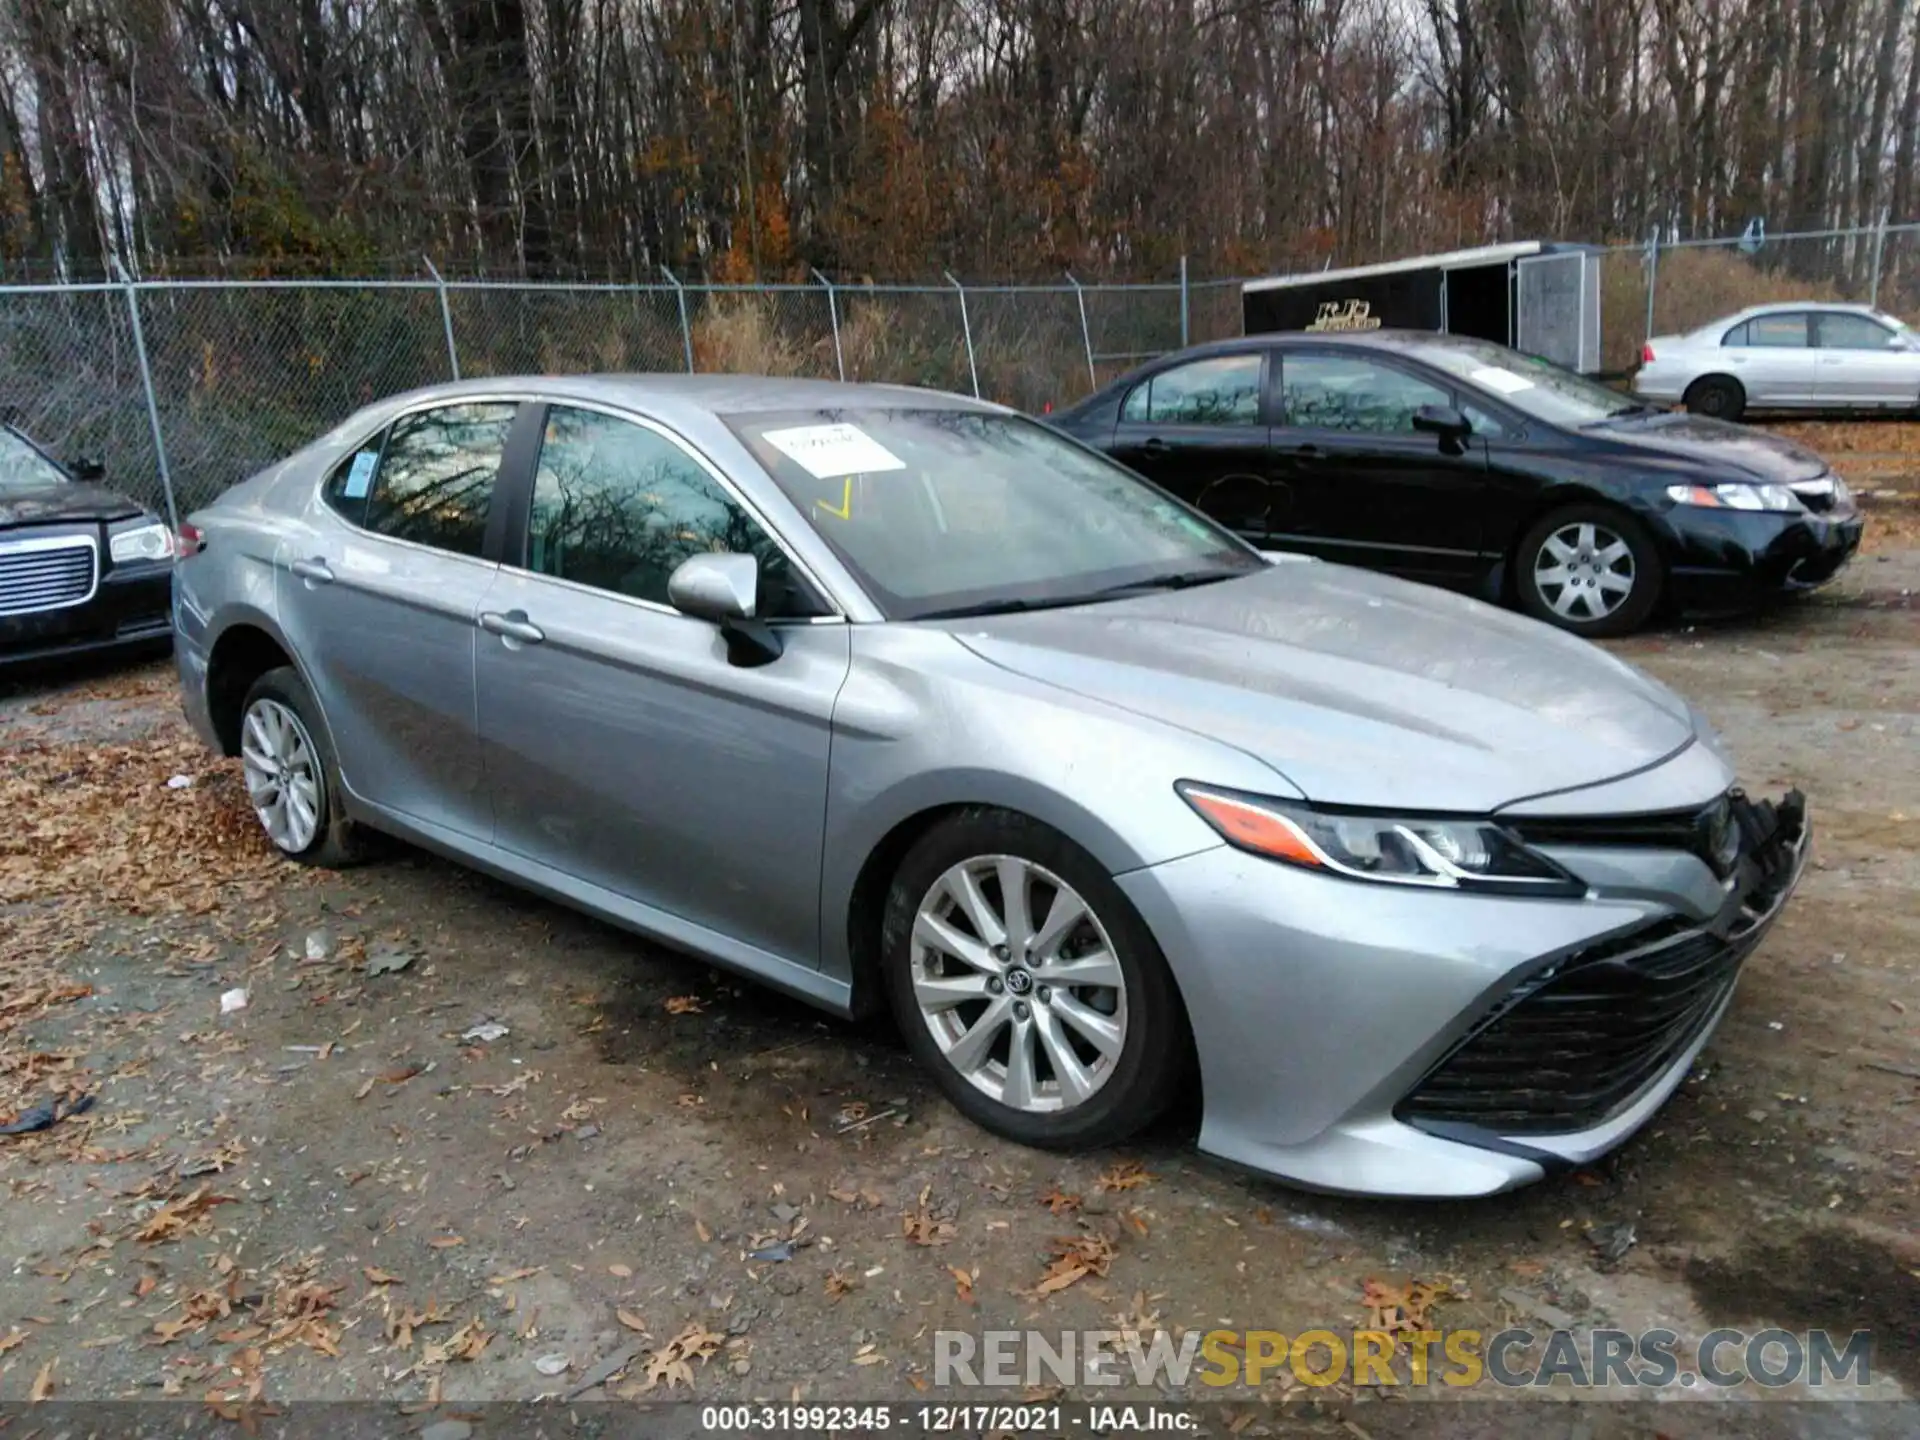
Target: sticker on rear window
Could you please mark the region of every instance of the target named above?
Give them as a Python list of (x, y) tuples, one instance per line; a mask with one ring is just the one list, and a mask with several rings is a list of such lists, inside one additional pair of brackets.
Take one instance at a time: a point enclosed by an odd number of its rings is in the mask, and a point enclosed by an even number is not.
[(1512, 394), (1536, 387), (1534, 382), (1504, 367), (1482, 367), (1471, 372), (1470, 379), (1503, 394)]
[(355, 456), (345, 483), (343, 493), (345, 498), (355, 499), (364, 498), (368, 495), (373, 476), (378, 460), (378, 452), (364, 451)]
[(836, 423), (764, 432), (764, 439), (794, 460), (816, 478), (830, 479), (859, 474), (905, 469), (905, 463), (865, 432), (850, 424)]

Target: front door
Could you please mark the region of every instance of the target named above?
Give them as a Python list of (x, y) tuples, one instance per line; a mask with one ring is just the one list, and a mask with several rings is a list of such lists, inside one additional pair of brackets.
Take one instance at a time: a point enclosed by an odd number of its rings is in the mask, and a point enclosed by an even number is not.
[(1136, 386), (1124, 399), (1110, 452), (1124, 463), (1254, 543), (1261, 544), (1286, 506), (1285, 487), (1277, 484), (1268, 450), (1268, 429), (1263, 413), (1265, 353), (1253, 351), (1192, 360), (1161, 371)]
[(1273, 451), (1288, 477), (1295, 497), (1291, 522), (1271, 539), (1276, 546), (1302, 550), (1330, 560), (1388, 570), (1436, 583), (1467, 584), (1483, 566), (1482, 541), (1488, 482), (1485, 441), (1477, 436), (1457, 440), (1414, 429), (1413, 415), (1424, 406), (1454, 407), (1455, 394), (1440, 384), (1357, 351), (1288, 351), (1281, 354)]
[(1823, 403), (1831, 406), (1890, 407), (1911, 408), (1920, 402), (1920, 353), (1907, 349), (1891, 327), (1868, 315), (1850, 312), (1815, 312), (1814, 323), (1819, 391)]
[[(826, 610), (759, 523), (707, 467), (664, 430), (610, 413), (556, 405), (549, 409), (527, 519), (524, 564), (503, 567), (478, 619), (478, 721), (499, 846), (637, 903), (803, 964), (818, 964), (818, 908), (832, 705), (851, 664), (849, 630)], [(667, 579), (682, 560), (707, 550), (752, 553), (761, 558), (762, 617), (778, 622), (785, 651), (774, 661), (751, 669), (733, 666), (716, 626), (678, 613), (667, 600)]]
[(483, 840), (493, 830), (474, 730), (474, 618), (498, 568), (488, 551), (495, 487), (518, 406), (507, 400), (442, 406), (405, 415), (337, 466), (312, 502), (304, 524), (277, 549), (276, 591), (281, 623), (306, 672), (332, 737), (343, 779), (352, 794), (410, 818)]

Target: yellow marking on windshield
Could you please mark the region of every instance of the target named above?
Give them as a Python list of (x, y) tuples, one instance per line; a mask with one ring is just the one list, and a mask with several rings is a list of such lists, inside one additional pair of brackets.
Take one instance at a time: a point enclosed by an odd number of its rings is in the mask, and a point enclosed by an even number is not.
[(844, 479), (843, 498), (839, 508), (829, 504), (824, 499), (816, 501), (816, 505), (828, 513), (844, 520), (850, 518), (851, 500), (854, 479), (850, 476)]

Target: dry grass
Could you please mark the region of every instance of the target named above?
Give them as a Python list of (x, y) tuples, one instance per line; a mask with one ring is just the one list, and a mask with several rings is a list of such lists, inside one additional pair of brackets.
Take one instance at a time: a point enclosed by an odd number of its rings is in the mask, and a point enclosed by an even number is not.
[(819, 342), (805, 343), (778, 325), (770, 298), (750, 295), (720, 295), (712, 298), (692, 327), (696, 367), (701, 372), (790, 376), (832, 374), (831, 339), (827, 339), (826, 367), (822, 367), (813, 353)]
[[(1754, 305), (1787, 301), (1840, 301), (1850, 298), (1828, 281), (1796, 277), (1784, 269), (1763, 265), (1731, 249), (1673, 249), (1661, 251), (1655, 282), (1654, 334), (1686, 333), (1720, 317)], [(1638, 253), (1609, 254), (1602, 266), (1602, 300), (1603, 370), (1621, 370), (1637, 364), (1647, 322), (1645, 268)]]

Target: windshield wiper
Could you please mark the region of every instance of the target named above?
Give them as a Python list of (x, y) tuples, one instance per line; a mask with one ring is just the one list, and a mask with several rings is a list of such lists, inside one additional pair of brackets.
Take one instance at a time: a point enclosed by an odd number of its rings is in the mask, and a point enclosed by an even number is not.
[(1607, 412), (1604, 418), (1611, 419), (1656, 413), (1652, 407), (1639, 402), (1634, 402), (1618, 407)]
[(909, 617), (916, 621), (972, 617), (1012, 613), (1079, 603), (1080, 597), (1064, 597), (1059, 599), (1038, 600), (1023, 598), (1009, 598), (923, 612)]
[(1108, 598), (1140, 592), (1159, 590), (1177, 590), (1230, 579), (1249, 572), (1208, 570), (1170, 572), (1109, 586), (1090, 592), (1083, 599)]

